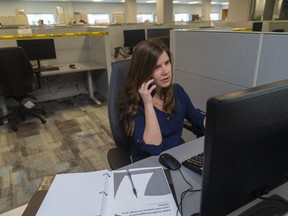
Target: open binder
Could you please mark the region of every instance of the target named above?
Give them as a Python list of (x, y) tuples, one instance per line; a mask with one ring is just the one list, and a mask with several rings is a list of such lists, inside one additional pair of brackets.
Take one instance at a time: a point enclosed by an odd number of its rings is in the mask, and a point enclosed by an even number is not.
[(111, 170), (105, 170), (83, 173), (76, 173), (60, 174), (56, 175), (36, 215), (39, 216), (61, 216), (65, 215), (74, 216), (121, 216), (136, 215), (171, 216), (175, 216), (177, 211), (177, 207), (162, 167), (153, 167), (151, 168), (143, 168), (109, 171)]

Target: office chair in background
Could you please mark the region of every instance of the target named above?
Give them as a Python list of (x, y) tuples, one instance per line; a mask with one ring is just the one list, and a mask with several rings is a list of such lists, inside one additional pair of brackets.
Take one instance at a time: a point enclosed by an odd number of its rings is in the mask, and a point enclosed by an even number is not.
[(12, 124), (12, 129), (17, 132), (21, 120), (25, 120), (25, 117), (29, 115), (39, 118), (44, 125), (47, 121), (36, 113), (47, 114), (43, 109), (30, 108), (26, 108), (23, 103), (24, 98), (28, 98), (35, 99), (27, 93), (33, 92), (34, 82), (34, 73), (30, 62), (24, 51), (21, 47), (7, 47), (5, 48), (0, 48), (0, 95), (9, 98), (9, 97), (14, 99), (18, 102), (18, 106), (16, 112), (12, 112), (7, 115), (0, 118), (2, 122), (5, 118), (14, 119), (14, 121)]
[[(107, 154), (107, 158), (111, 169), (114, 170), (130, 164), (131, 163), (130, 154), (130, 150), (129, 139), (125, 133), (124, 129), (120, 122), (120, 115), (118, 109), (118, 99), (119, 93), (122, 87), (127, 76), (129, 67), (130, 59), (127, 59), (114, 62), (112, 66), (112, 71), (110, 80), (110, 84), (108, 96), (108, 114), (111, 131), (113, 136), (116, 147), (109, 150)], [(192, 124), (184, 123), (184, 128), (194, 133), (198, 137), (203, 136), (204, 132), (192, 126)]]

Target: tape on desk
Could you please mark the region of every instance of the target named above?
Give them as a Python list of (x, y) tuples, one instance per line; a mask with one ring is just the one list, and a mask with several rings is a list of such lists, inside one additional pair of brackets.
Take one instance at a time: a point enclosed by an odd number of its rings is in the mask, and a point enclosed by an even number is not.
[(45, 34), (41, 34), (23, 35), (8, 35), (0, 36), (0, 40), (14, 39), (31, 38), (39, 38), (56, 37), (66, 37), (83, 36), (102, 36), (109, 35), (109, 32), (73, 32), (71, 33), (63, 33)]

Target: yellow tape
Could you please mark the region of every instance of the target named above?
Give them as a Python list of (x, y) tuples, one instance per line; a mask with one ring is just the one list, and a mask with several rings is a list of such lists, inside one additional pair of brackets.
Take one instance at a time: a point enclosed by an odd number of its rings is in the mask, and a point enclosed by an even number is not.
[(41, 34), (23, 35), (8, 35), (0, 36), (0, 40), (14, 39), (25, 38), (35, 38), (52, 37), (63, 37), (80, 36), (100, 36), (109, 35), (109, 32), (74, 32), (72, 33), (64, 33), (46, 34)]
[(232, 31), (250, 31), (253, 29), (249, 28), (232, 28)]

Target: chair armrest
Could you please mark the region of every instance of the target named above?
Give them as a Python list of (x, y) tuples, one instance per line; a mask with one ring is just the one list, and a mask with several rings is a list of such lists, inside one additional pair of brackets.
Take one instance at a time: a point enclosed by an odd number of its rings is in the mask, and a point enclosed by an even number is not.
[(185, 120), (183, 124), (183, 127), (188, 130), (192, 132), (197, 138), (201, 137), (205, 135), (205, 131), (198, 128), (197, 128), (190, 123), (189, 121)]
[(114, 148), (110, 149), (109, 150), (107, 154), (107, 158), (111, 169), (114, 170), (118, 169), (124, 166), (131, 164), (131, 162), (130, 153), (127, 151), (119, 147)]

